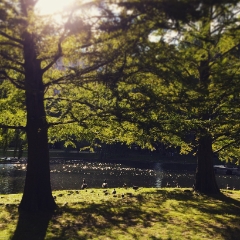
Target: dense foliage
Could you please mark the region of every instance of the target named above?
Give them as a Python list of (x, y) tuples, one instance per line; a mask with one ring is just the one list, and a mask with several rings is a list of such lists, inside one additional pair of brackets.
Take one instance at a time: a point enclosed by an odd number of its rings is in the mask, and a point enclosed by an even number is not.
[[(131, 67), (131, 75), (125, 75), (124, 82), (118, 85), (119, 112), (123, 114), (118, 118), (136, 123), (138, 128), (142, 131), (141, 137), (135, 134), (137, 143), (147, 148), (157, 141), (181, 147), (181, 153), (197, 154), (198, 160), (195, 189), (207, 193), (218, 192), (213, 169), (213, 153), (225, 161), (232, 160), (236, 161), (239, 156), (239, 107), (239, 16), (239, 5), (234, 2), (221, 2), (203, 3), (198, 6), (199, 16), (197, 20), (192, 20), (187, 23), (183, 21), (169, 21), (174, 25), (170, 28), (156, 27), (158, 22), (153, 11), (146, 20), (144, 15), (139, 17), (145, 19), (145, 24), (144, 33), (129, 56), (128, 62)], [(138, 5), (132, 4), (131, 7), (137, 11), (141, 11)], [(128, 67), (126, 63), (126, 72)]]
[(66, 145), (74, 145), (74, 141), (87, 140), (91, 142), (124, 142), (128, 144), (136, 143), (143, 147), (152, 148), (154, 142), (162, 142), (180, 147), (183, 154), (197, 150), (201, 178), (197, 174), (197, 183), (202, 182), (197, 189), (204, 192), (217, 192), (212, 166), (212, 154), (214, 149), (221, 156), (232, 158), (237, 156), (239, 141), (239, 107), (239, 21), (237, 1), (166, 1), (102, 1), (85, 2), (77, 1), (63, 12), (48, 16), (39, 15), (35, 7), (37, 1), (3, 0), (0, 4), (0, 115), (1, 139), (4, 147), (14, 139), (27, 139), (28, 165), (26, 181), (23, 198), (20, 207), (25, 210), (35, 211), (40, 210), (53, 210), (56, 206), (51, 194), (49, 163), (48, 143), (64, 140)]

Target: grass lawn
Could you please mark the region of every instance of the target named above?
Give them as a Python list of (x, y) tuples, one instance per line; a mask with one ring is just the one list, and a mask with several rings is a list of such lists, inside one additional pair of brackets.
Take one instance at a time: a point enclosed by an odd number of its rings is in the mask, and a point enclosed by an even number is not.
[(95, 189), (64, 191), (54, 191), (53, 194), (59, 207), (55, 214), (51, 216), (44, 214), (28, 215), (30, 214), (18, 214), (17, 207), (21, 198), (21, 194), (0, 195), (0, 239), (24, 240), (59, 239), (70, 239), (74, 240), (81, 239), (127, 239), (150, 239), (154, 240), (159, 239), (200, 239), (226, 239), (240, 239), (240, 191), (224, 191), (220, 197), (210, 197), (189, 192), (184, 191), (184, 189), (150, 188), (141, 188), (136, 191), (132, 189), (119, 188), (114, 196), (112, 193), (112, 189), (108, 189), (108, 194), (103, 192), (103, 189)]

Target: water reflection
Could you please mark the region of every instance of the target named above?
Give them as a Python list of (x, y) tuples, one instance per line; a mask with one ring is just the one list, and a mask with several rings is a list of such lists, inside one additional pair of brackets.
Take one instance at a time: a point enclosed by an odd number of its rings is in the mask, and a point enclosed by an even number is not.
[(161, 187), (166, 185), (162, 185), (162, 182), (164, 177), (164, 173), (162, 168), (162, 164), (160, 163), (155, 163), (154, 167), (156, 179), (155, 186), (156, 187), (160, 188)]
[(5, 194), (22, 192), (23, 190), (24, 183), (25, 179), (25, 168), (26, 168), (25, 164), (0, 164), (0, 193), (4, 193)]
[[(107, 179), (108, 186), (114, 188), (123, 186), (123, 184), (127, 184), (127, 186), (131, 186), (135, 185), (145, 187), (158, 187), (156, 188), (165, 187), (192, 187), (194, 181), (196, 164), (173, 164), (153, 163), (131, 162), (124, 162), (120, 164), (112, 163), (91, 162), (75, 161), (67, 161), (62, 164), (50, 164), (51, 175), (52, 190), (71, 189), (79, 189), (82, 183), (82, 179), (85, 178), (89, 188), (100, 188), (104, 179)], [(26, 164), (0, 164), (0, 193), (18, 193), (23, 191), (26, 169)], [(231, 188), (240, 189), (239, 182), (240, 176), (216, 175), (217, 182), (220, 188), (226, 188), (227, 183)]]
[(138, 168), (121, 164), (105, 163), (99, 163), (79, 162), (81, 163), (69, 164), (57, 164), (51, 165), (51, 180), (53, 189), (79, 189), (82, 183), (82, 180), (84, 177), (89, 187), (100, 188), (104, 179), (107, 179), (108, 185), (110, 187), (122, 187), (125, 182), (128, 186), (139, 185), (149, 187), (154, 185), (156, 175), (156, 171), (154, 169), (144, 168)]

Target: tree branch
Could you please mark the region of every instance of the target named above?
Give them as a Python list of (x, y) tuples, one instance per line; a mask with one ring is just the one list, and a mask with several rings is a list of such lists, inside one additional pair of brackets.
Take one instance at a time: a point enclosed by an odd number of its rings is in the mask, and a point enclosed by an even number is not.
[(236, 143), (235, 141), (233, 142), (232, 142), (223, 146), (220, 148), (214, 151), (213, 153), (217, 153), (223, 150), (232, 145)]
[(2, 41), (0, 41), (0, 45), (2, 46), (6, 45), (7, 46), (18, 47), (16, 48), (22, 49), (22, 46), (18, 44), (10, 42)]
[(54, 80), (50, 80), (50, 82), (46, 83), (44, 86), (44, 88), (46, 88), (52, 85), (57, 84), (61, 84), (61, 81), (65, 81), (64, 82), (68, 80), (72, 79), (73, 75), (74, 74), (68, 74), (70, 75), (63, 76), (59, 78)]
[(0, 35), (1, 35), (6, 38), (7, 38), (12, 41), (16, 42), (22, 45), (23, 45), (23, 41), (17, 38), (15, 38), (1, 31), (0, 30)]
[(81, 70), (75, 70), (75, 74), (70, 74), (66, 76), (61, 77), (55, 80), (53, 80), (49, 82), (44, 85), (45, 88), (54, 84), (59, 84), (61, 81), (72, 80), (77, 77), (79, 77), (92, 71), (96, 70), (101, 67), (107, 64), (108, 63), (112, 62), (112, 59), (109, 60), (104, 62), (103, 62), (99, 64), (94, 65), (87, 68), (85, 68)]
[(71, 120), (64, 122), (60, 122), (48, 123), (48, 127), (50, 127), (58, 125), (62, 125), (66, 124), (75, 123), (79, 121), (73, 120), (69, 121)]
[(8, 125), (0, 124), (0, 128), (7, 129), (16, 129), (25, 130), (26, 128), (27, 127), (21, 126), (12, 126)]
[(58, 98), (54, 98), (48, 97), (49, 98), (44, 98), (44, 100), (62, 100), (74, 103), (77, 103), (85, 105), (92, 109), (97, 109), (104, 110), (102, 107), (96, 106), (86, 101), (77, 100), (77, 99), (61, 98), (62, 97)]
[[(0, 71), (0, 75), (3, 75), (6, 79), (10, 80), (11, 83), (18, 88), (24, 90), (25, 88), (24, 87), (24, 83), (18, 80), (12, 78), (8, 76), (8, 74), (4, 71)], [(16, 83), (18, 82), (21, 84)]]
[(237, 47), (239, 46), (239, 42), (238, 44), (236, 44), (231, 48), (225, 52), (221, 54), (220, 52), (218, 57), (214, 57), (212, 58), (214, 59), (209, 60), (213, 63), (209, 64), (209, 67), (211, 67), (217, 62), (215, 60), (218, 58), (219, 58), (223, 57), (229, 53)]
[(2, 51), (0, 51), (0, 56), (1, 56), (7, 60), (8, 60), (19, 65), (23, 66), (23, 63), (22, 63), (11, 57), (9, 55)]
[[(53, 66), (56, 62), (62, 55), (62, 49), (61, 44), (64, 39), (64, 37), (65, 37), (67, 36), (63, 36), (66, 34), (67, 30), (66, 28), (65, 28), (59, 39), (58, 44), (58, 48), (57, 52), (53, 58), (53, 59), (46, 67), (42, 69), (42, 73), (44, 73)], [(69, 23), (72, 18), (73, 12), (74, 14), (75, 9), (73, 9), (70, 14), (65, 24), (66, 27), (68, 23)]]
[(59, 41), (58, 46), (58, 50), (56, 54), (53, 58), (53, 59), (46, 67), (42, 69), (42, 73), (44, 73), (53, 66), (56, 62), (62, 55), (61, 41), (60, 43)]
[(25, 74), (25, 72), (15, 67), (11, 66), (1, 66), (1, 68), (6, 69), (13, 70), (19, 73), (24, 74)]

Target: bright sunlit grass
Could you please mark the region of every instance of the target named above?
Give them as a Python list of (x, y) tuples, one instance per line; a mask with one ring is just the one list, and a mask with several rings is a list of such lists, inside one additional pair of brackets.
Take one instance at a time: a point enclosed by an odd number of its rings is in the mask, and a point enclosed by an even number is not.
[(193, 193), (189, 191), (185, 192), (184, 189), (150, 188), (141, 188), (138, 190), (119, 188), (115, 196), (112, 193), (112, 189), (108, 189), (108, 195), (101, 189), (95, 189), (64, 191), (54, 191), (54, 195), (59, 208), (55, 214), (50, 218), (44, 214), (38, 215), (23, 215), (19, 216), (17, 209), (21, 196), (20, 194), (4, 195), (0, 195), (0, 239), (113, 239), (178, 239), (239, 239), (240, 229), (240, 191), (223, 191), (224, 195), (217, 197), (210, 197)]

